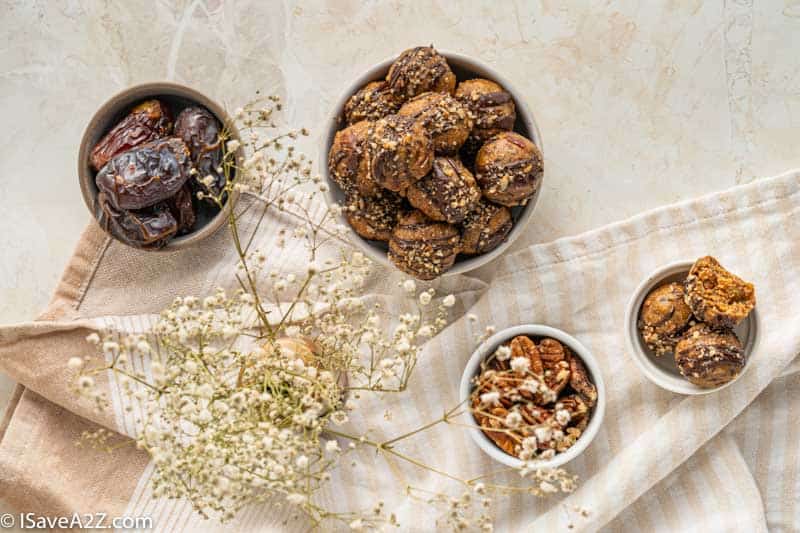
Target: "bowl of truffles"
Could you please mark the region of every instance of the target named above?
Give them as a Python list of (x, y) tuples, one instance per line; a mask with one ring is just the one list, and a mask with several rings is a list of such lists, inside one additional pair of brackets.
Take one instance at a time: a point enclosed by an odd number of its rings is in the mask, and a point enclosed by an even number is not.
[(475, 351), (466, 366), (460, 385), (460, 400), (469, 407), (470, 435), (483, 451), (496, 460), (513, 468), (531, 462), (542, 468), (553, 468), (563, 465), (583, 452), (599, 431), (605, 412), (605, 389), (598, 363), (589, 350), (573, 337), (558, 329), (541, 325), (520, 325), (499, 332), (488, 339)]
[(322, 142), (320, 158), (322, 174), (330, 181), (326, 196), (329, 204), (342, 206), (341, 222), (349, 229), (353, 240), (369, 257), (423, 280), (471, 271), (498, 256), (519, 236), (530, 219), (540, 191), (543, 177), (542, 141), (532, 114), (511, 84), (488, 66), (464, 55), (438, 51), (431, 46), (410, 49), (373, 67), (350, 86), (335, 105)]
[(193, 89), (175, 83), (159, 82), (131, 87), (114, 96), (98, 110), (87, 126), (79, 149), (78, 172), (83, 198), (98, 223), (110, 236), (127, 245), (144, 250), (173, 250), (191, 245), (210, 235), (225, 222), (230, 202), (224, 190), (226, 182), (234, 177), (233, 169), (223, 169), (224, 138), (238, 138), (224, 110), (212, 100)]
[(759, 324), (754, 286), (728, 270), (714, 257), (706, 256), (693, 261), (679, 261), (660, 268), (647, 277), (635, 291), (627, 310), (625, 322), (629, 349), (636, 363), (648, 379), (665, 389), (678, 393), (696, 395), (718, 391), (730, 385), (743, 374), (751, 358), (758, 338)]

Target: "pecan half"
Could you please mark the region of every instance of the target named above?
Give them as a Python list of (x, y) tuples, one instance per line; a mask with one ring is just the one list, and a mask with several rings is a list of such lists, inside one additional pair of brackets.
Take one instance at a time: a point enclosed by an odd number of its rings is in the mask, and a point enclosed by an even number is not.
[(550, 389), (557, 395), (564, 389), (569, 382), (571, 374), (570, 370), (570, 366), (568, 362), (564, 360), (560, 360), (555, 362), (545, 364), (544, 380)]
[(577, 392), (584, 397), (590, 407), (596, 403), (597, 397), (597, 389), (590, 379), (583, 363), (579, 358), (570, 353), (568, 356), (570, 371), (570, 386)]
[(538, 348), (542, 361), (553, 362), (564, 361), (567, 355), (565, 347), (557, 340), (550, 338), (544, 338), (539, 343)]
[[(496, 407), (490, 410), (491, 416), (482, 417), (481, 425), (484, 429), (484, 433), (499, 447), (508, 454), (512, 455), (516, 455), (516, 441), (504, 426), (503, 419), (508, 415), (508, 410), (502, 407)], [(487, 428), (495, 429), (499, 429), (502, 431), (492, 431)]]
[(570, 423), (577, 424), (587, 417), (590, 407), (580, 395), (576, 394), (570, 394), (559, 399), (555, 406), (556, 411), (563, 409), (569, 413), (570, 417)]
[(545, 423), (553, 417), (553, 411), (547, 408), (537, 406), (529, 403), (522, 406), (519, 411), (522, 417), (527, 424), (534, 425)]
[(533, 340), (526, 336), (516, 336), (510, 343), (512, 358), (517, 357), (524, 357), (530, 360), (530, 368), (533, 373), (541, 375), (544, 371), (542, 359), (540, 355), (540, 352)]

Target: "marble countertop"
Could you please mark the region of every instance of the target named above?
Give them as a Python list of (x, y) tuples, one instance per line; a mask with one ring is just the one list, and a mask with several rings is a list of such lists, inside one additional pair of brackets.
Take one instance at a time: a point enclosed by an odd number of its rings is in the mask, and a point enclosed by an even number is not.
[[(583, 2), (466, 2), (456, 9), (453, 2), (298, 2), (224, 1), (47, 1), (9, 0), (0, 4), (0, 113), (6, 125), (0, 133), (0, 250), (0, 322), (9, 323), (33, 319), (46, 303), (89, 215), (81, 198), (76, 175), (76, 155), (82, 131), (95, 109), (116, 91), (139, 82), (168, 79), (191, 85), (233, 109), (260, 92), (284, 97), (288, 124), (312, 128), (323, 120), (337, 96), (353, 77), (377, 62), (413, 45), (429, 44), (478, 57), (506, 75), (524, 93), (544, 136), (546, 171), (543, 193), (527, 235), (516, 246), (578, 233), (655, 207), (778, 173), (800, 164), (797, 140), (800, 123), (800, 0), (756, 3), (752, 0), (664, 2), (660, 3), (616, 2), (590, 8)], [(0, 411), (6, 405), (14, 384), (0, 374)], [(314, 142), (305, 147), (316, 158)]]

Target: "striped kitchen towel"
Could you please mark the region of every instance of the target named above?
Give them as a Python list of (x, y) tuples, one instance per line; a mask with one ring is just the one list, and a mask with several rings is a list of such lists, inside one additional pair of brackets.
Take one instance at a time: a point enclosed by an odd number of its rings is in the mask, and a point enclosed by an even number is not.
[[(800, 174), (792, 172), (688, 202), (666, 207), (581, 235), (523, 249), (496, 262), (492, 278), (450, 277), (435, 283), (440, 294), (452, 292), (460, 297), (454, 322), (427, 344), (407, 393), (363, 398), (350, 424), (355, 432), (366, 427), (375, 438), (388, 438), (440, 416), (443, 409), (456, 404), (458, 383), (465, 363), (487, 324), (500, 328), (522, 323), (541, 323), (564, 329), (579, 339), (599, 359), (607, 389), (607, 412), (603, 427), (587, 451), (567, 466), (582, 479), (574, 494), (543, 499), (520, 496), (495, 499), (496, 528), (503, 531), (623, 531), (796, 531), (800, 525), (800, 429), (800, 364), (792, 363), (800, 348)], [(154, 499), (149, 482), (152, 468), (145, 454), (128, 447), (108, 455), (73, 446), (81, 431), (102, 425), (127, 436), (133, 433), (132, 419), (111, 375), (103, 378), (114, 408), (100, 415), (70, 394), (65, 362), (70, 356), (88, 352), (83, 339), (94, 327), (129, 332), (146, 331), (159, 311), (179, 295), (203, 295), (218, 285), (233, 290), (235, 258), (224, 230), (195, 249), (159, 254), (137, 252), (112, 241), (93, 225), (86, 230), (50, 305), (38, 321), (0, 328), (0, 369), (21, 383), (0, 429), (0, 495), (21, 510), (50, 516), (76, 512), (152, 516), (155, 531), (278, 531), (303, 529), (304, 524), (288, 520), (268, 505), (249, 507), (228, 525), (201, 521), (186, 502)], [(700, 397), (684, 397), (662, 390), (645, 379), (626, 352), (623, 321), (627, 301), (642, 278), (661, 264), (712, 254), (733, 271), (755, 283), (763, 331), (748, 372), (724, 391)], [(365, 448), (335, 472), (321, 503), (340, 509), (368, 509), (380, 496), (397, 515), (405, 531), (431, 531), (439, 511), (407, 497), (407, 485), (458, 496), (461, 488), (446, 478), (405, 464), (393, 463)], [(401, 451), (461, 477), (475, 477), (498, 468), (457, 425), (441, 425), (405, 441)], [(397, 305), (397, 272), (380, 271), (370, 279), (366, 299)], [(258, 248), (269, 250), (288, 221), (273, 218), (260, 231)], [(286, 272), (304, 269), (290, 248), (274, 260), (273, 268)], [(139, 368), (147, 372), (148, 360), (138, 360)]]

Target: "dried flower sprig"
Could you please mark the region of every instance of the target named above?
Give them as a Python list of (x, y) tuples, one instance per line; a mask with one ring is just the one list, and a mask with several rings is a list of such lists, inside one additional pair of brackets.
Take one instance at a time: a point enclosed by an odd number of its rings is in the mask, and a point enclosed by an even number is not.
[[(281, 106), (279, 99), (270, 97), (256, 100), (233, 113), (240, 139), (226, 126), (222, 168), (227, 184), (218, 195), (205, 194), (203, 198), (230, 207), (229, 227), (238, 262), (235, 275), (238, 289), (231, 294), (221, 288), (206, 297), (179, 297), (161, 313), (153, 329), (140, 335), (92, 334), (86, 339), (104, 354), (105, 364), (92, 364), (91, 357), (72, 358), (67, 365), (76, 372), (75, 391), (103, 410), (110, 402), (95, 380), (102, 372), (111, 375), (127, 400), (125, 410), (134, 417), (134, 443), (152, 456), (154, 494), (170, 498), (187, 498), (202, 516), (229, 520), (246, 504), (265, 501), (299, 510), (315, 527), (331, 521), (358, 531), (398, 524), (397, 517), (380, 502), (365, 511), (336, 512), (321, 506), (315, 496), (347, 454), (364, 446), (453, 480), (475, 494), (544, 493), (542, 482), (559, 481), (554, 486), (569, 491), (575, 484), (563, 470), (545, 475), (531, 467), (519, 472), (533, 482), (520, 487), (490, 482), (491, 473), (476, 479), (462, 479), (399, 451), (396, 445), (441, 423), (463, 426), (456, 419), (467, 411), (462, 404), (447, 411), (438, 419), (384, 441), (342, 431), (358, 394), (402, 393), (408, 387), (424, 343), (444, 328), (456, 299), (405, 280), (399, 289), (409, 297), (405, 309), (384, 309), (365, 298), (364, 284), (372, 272), (372, 263), (359, 252), (351, 250), (338, 222), (339, 206), (317, 209), (313, 200), (328, 187), (312, 170), (311, 161), (294, 149), (293, 141), (309, 133), (305, 129), (282, 131), (275, 117)], [(303, 272), (282, 273), (274, 269), (267, 254), (256, 247), (259, 231), (268, 215), (293, 220), (294, 230), (277, 235), (278, 248), (302, 241), (308, 257)], [(108, 450), (116, 448), (107, 429), (84, 435), (84, 443)], [(487, 510), (471, 522), (485, 529), (491, 526), (491, 514)], [(450, 526), (462, 526), (467, 516), (460, 507)], [(445, 501), (433, 496), (430, 503)]]

